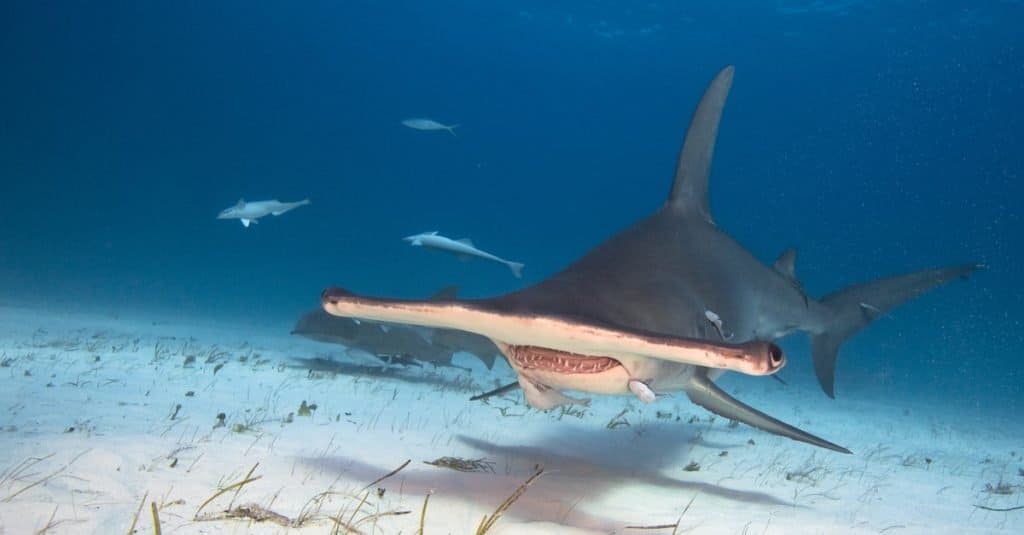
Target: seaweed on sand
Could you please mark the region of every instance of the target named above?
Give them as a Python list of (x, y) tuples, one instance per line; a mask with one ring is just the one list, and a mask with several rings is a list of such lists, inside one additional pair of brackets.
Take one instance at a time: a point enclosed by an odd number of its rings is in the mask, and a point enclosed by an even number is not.
[(458, 457), (445, 456), (431, 461), (424, 461), (425, 464), (454, 470), (464, 472), (487, 472), (494, 473), (494, 463), (483, 458), (477, 459), (466, 459)]
[(522, 484), (501, 504), (496, 509), (492, 514), (484, 517), (474, 534), (476, 535), (485, 535), (497, 522), (503, 514), (507, 510), (523, 495), (531, 484), (545, 472), (542, 468), (538, 468), (535, 473)]
[[(408, 464), (408, 461), (400, 467), (366, 487), (357, 495), (351, 495), (329, 489), (319, 493), (310, 499), (295, 518), (290, 518), (261, 505), (253, 503), (247, 503), (236, 506), (233, 505), (243, 487), (263, 477), (253, 474), (260, 463), (255, 464), (241, 480), (222, 487), (201, 504), (193, 517), (193, 521), (215, 521), (237, 519), (272, 523), (287, 528), (300, 528), (312, 522), (320, 520), (327, 520), (334, 524), (330, 533), (349, 533), (362, 534), (358, 526), (370, 522), (375, 522), (382, 517), (403, 515), (411, 513), (405, 510), (364, 512), (370, 494), (369, 487), (396, 473)], [(347, 507), (332, 516), (319, 514), (325, 499), (336, 495), (343, 495), (354, 499), (358, 498), (358, 504), (345, 519)], [(231, 491), (235, 492), (226, 509), (211, 513), (202, 512), (212, 501)]]

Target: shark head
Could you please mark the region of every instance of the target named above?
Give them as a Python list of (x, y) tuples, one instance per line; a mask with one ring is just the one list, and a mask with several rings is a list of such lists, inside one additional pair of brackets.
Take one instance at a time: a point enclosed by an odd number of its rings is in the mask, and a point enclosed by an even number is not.
[(244, 199), (239, 199), (239, 201), (233, 206), (224, 209), (218, 214), (217, 219), (224, 219), (239, 218), (241, 217), (240, 213), (242, 209), (246, 206)]
[(437, 231), (430, 231), (432, 232), (427, 232), (409, 236), (403, 238), (403, 240), (409, 242), (413, 246), (423, 246), (423, 239), (427, 237), (437, 235)]

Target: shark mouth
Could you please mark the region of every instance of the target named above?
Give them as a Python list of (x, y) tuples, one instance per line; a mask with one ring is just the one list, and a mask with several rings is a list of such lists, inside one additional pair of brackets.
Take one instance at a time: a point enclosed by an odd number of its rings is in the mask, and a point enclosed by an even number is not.
[(540, 370), (559, 373), (576, 374), (592, 374), (601, 373), (621, 365), (617, 360), (607, 357), (599, 357), (579, 355), (542, 347), (518, 345), (519, 346), (506, 346), (505, 355), (514, 362), (514, 367), (526, 370)]
[(531, 366), (572, 373), (596, 373), (613, 368), (624, 360), (651, 358), (705, 367), (729, 370), (752, 375), (770, 375), (785, 365), (785, 357), (777, 345), (758, 341), (735, 344), (719, 343), (614, 327), (555, 315), (519, 313), (498, 309), (486, 301), (431, 301), (376, 298), (359, 296), (338, 288), (328, 288), (321, 295), (322, 308), (332, 315), (378, 321), (466, 331), (481, 335), (499, 343), (518, 348), (519, 359)]

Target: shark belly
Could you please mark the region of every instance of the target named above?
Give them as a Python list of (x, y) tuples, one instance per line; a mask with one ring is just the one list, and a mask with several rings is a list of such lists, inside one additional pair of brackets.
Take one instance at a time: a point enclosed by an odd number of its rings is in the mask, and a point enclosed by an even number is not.
[(526, 395), (527, 402), (535, 408), (545, 410), (572, 403), (589, 403), (588, 399), (577, 399), (566, 396), (561, 390), (572, 390), (596, 394), (608, 395), (635, 394), (643, 401), (649, 403), (656, 399), (655, 389), (659, 391), (682, 390), (699, 368), (691, 365), (644, 358), (633, 358), (620, 360), (602, 356), (583, 355), (536, 346), (511, 345), (495, 342), (515, 372)]
[(630, 378), (628, 372), (617, 360), (603, 356), (585, 355), (538, 346), (508, 344), (496, 340), (495, 342), (517, 375), (517, 379), (528, 405), (538, 410), (550, 410), (560, 406), (576, 404), (589, 405), (590, 398), (574, 398), (564, 394), (562, 390), (572, 390), (605, 395), (615, 395), (629, 392)]

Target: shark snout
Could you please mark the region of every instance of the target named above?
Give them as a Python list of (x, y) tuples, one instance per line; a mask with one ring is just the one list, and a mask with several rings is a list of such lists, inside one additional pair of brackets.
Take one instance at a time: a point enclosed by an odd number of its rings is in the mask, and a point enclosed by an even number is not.
[(774, 343), (763, 341), (753, 341), (737, 345), (738, 352), (733, 355), (742, 359), (741, 371), (754, 375), (768, 375), (773, 374), (786, 365), (786, 358), (782, 349)]
[(351, 292), (337, 287), (327, 287), (321, 294), (321, 305), (335, 305), (345, 298), (354, 296)]

